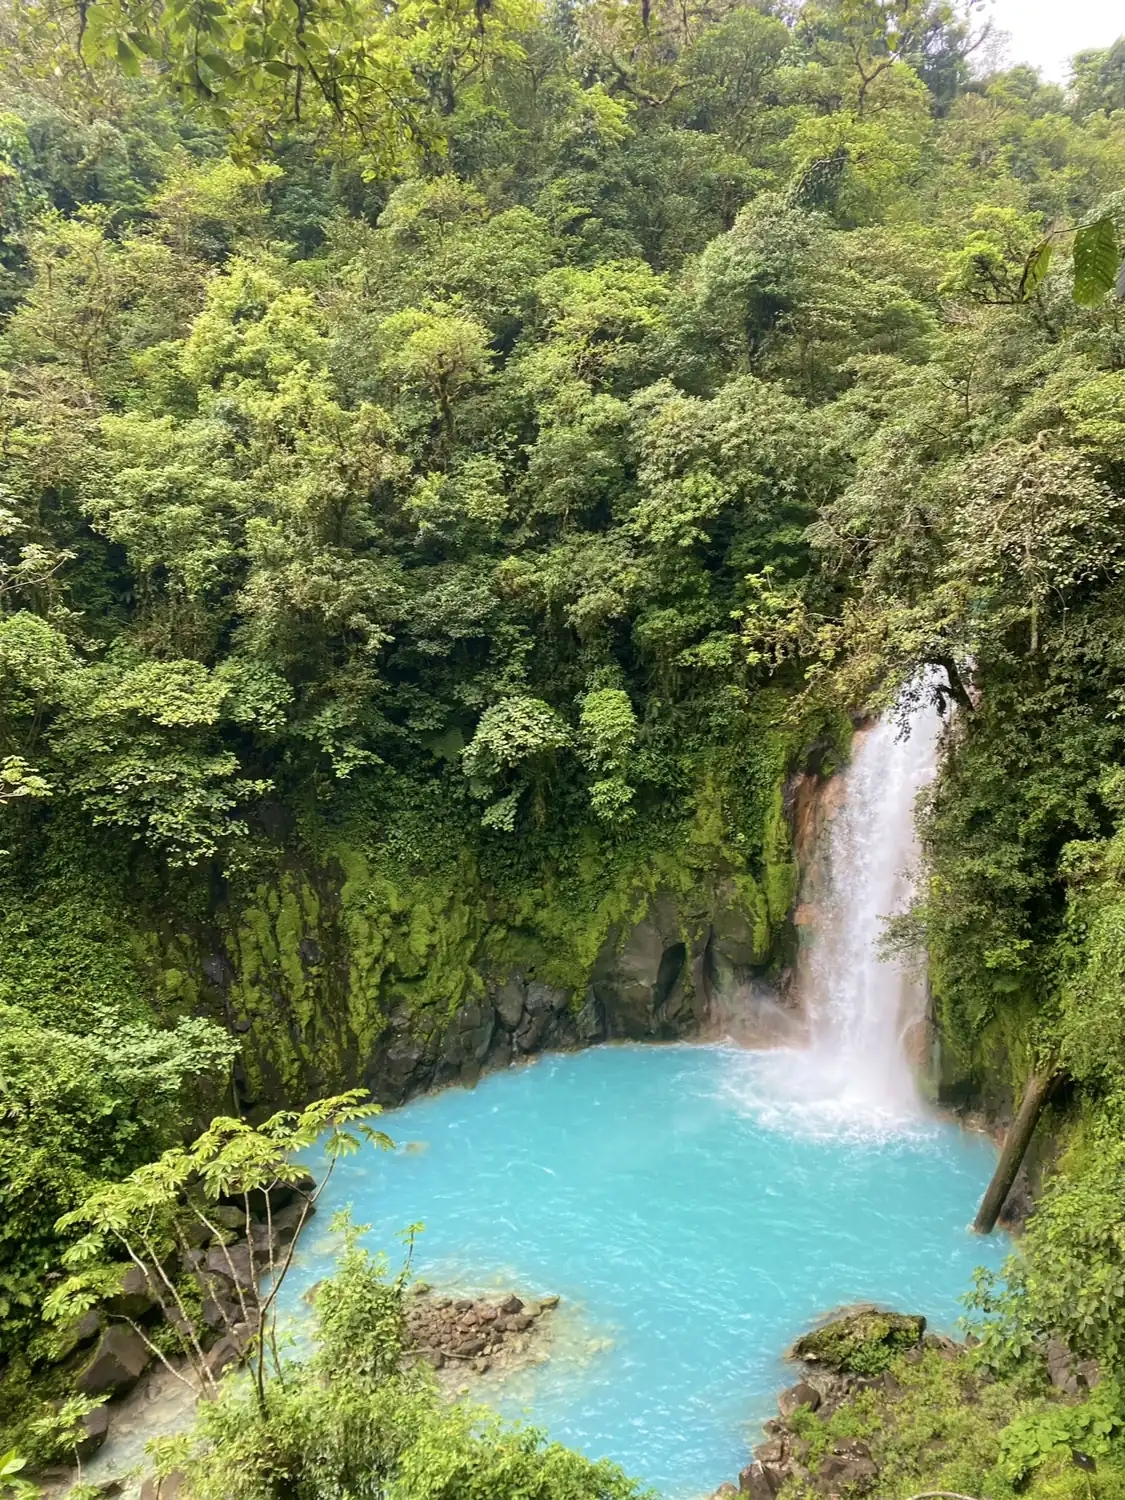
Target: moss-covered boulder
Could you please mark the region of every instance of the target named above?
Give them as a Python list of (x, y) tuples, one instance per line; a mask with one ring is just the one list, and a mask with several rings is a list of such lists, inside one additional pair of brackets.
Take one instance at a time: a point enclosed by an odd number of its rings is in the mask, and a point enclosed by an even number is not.
[(836, 1372), (872, 1376), (882, 1373), (896, 1357), (917, 1346), (922, 1341), (927, 1320), (921, 1315), (909, 1315), (865, 1307), (852, 1310), (827, 1322), (798, 1339), (791, 1352), (795, 1358)]

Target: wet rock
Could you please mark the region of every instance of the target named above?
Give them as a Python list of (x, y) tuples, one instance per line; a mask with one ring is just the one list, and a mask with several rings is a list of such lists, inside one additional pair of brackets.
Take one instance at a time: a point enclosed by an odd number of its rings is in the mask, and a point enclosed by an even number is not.
[(419, 1071), (425, 1055), (422, 1045), (409, 1034), (401, 1035), (387, 1048), (382, 1057), (380, 1070), (376, 1080), (376, 1091), (379, 1097), (397, 1099), (405, 1095), (408, 1085)]
[(558, 1307), (561, 1297), (557, 1294), (549, 1294), (538, 1299), (542, 1311), (547, 1311), (552, 1310)]
[(602, 1005), (592, 986), (588, 990), (583, 1004), (576, 1014), (574, 1020), (576, 1035), (581, 1042), (588, 1044), (601, 1040), (605, 1034), (605, 1019)]
[(523, 1309), (523, 1302), (517, 1295), (511, 1294), (498, 1303), (498, 1308), (501, 1313), (510, 1314), (519, 1314)]
[(593, 983), (595, 995), (604, 1008), (607, 1030), (610, 1035), (644, 1038), (658, 1034), (654, 1010), (653, 997), (665, 948), (660, 916), (662, 903), (658, 901), (653, 912), (626, 935), (618, 948), (618, 934), (611, 933), (596, 963)]
[(102, 1316), (97, 1309), (92, 1309), (57, 1333), (51, 1356), (52, 1363), (60, 1363), (68, 1359), (76, 1351), (93, 1343), (101, 1333), (103, 1322)]
[(743, 903), (733, 880), (719, 884), (712, 916), (710, 946), (714, 961), (728, 966), (731, 971), (746, 969), (761, 963), (766, 955), (761, 950), (761, 937)]
[(245, 1232), (246, 1222), (246, 1215), (243, 1209), (231, 1203), (219, 1203), (206, 1214), (210, 1221), (225, 1230), (237, 1235)]
[(527, 991), (526, 983), (521, 975), (515, 973), (497, 989), (493, 996), (493, 1004), (502, 1023), (510, 1032), (518, 1026), (524, 1011)]
[(532, 1015), (561, 1013), (568, 1008), (570, 995), (568, 991), (537, 981), (527, 985), (526, 1008)]
[(234, 978), (234, 973), (225, 955), (218, 950), (204, 957), (201, 963), (201, 969), (206, 979), (219, 988), (228, 989)]
[(542, 1012), (538, 1014), (527, 1013), (515, 1033), (513, 1039), (516, 1050), (525, 1054), (535, 1051), (539, 1046), (547, 1031), (551, 1018), (550, 1012)]
[(513, 1052), (511, 1042), (503, 1032), (498, 1032), (495, 1036), (487, 1057), (484, 1064), (484, 1068), (491, 1071), (501, 1071), (507, 1069), (512, 1062)]
[(781, 1392), (778, 1398), (778, 1407), (782, 1418), (788, 1418), (803, 1407), (815, 1412), (821, 1404), (821, 1393), (807, 1381), (802, 1381)]
[(101, 1337), (92, 1357), (79, 1374), (75, 1385), (82, 1395), (118, 1397), (131, 1390), (151, 1361), (151, 1354), (139, 1334), (122, 1324), (114, 1324), (107, 1328)]
[(101, 1317), (97, 1310), (91, 1309), (81, 1317), (73, 1327), (75, 1346), (81, 1346), (91, 1343), (99, 1336), (102, 1326)]
[[(414, 1293), (407, 1305), (406, 1314), (410, 1338), (420, 1358), (439, 1370), (446, 1361), (462, 1364), (517, 1355), (525, 1351), (537, 1320), (524, 1310), (523, 1300), (513, 1293), (497, 1302), (486, 1299), (451, 1298), (424, 1292)], [(513, 1306), (521, 1310), (511, 1313), (502, 1310)]]
[(291, 1181), (277, 1181), (262, 1189), (256, 1189), (247, 1195), (252, 1218), (265, 1220), (267, 1199), (271, 1216), (276, 1216), (278, 1212), (299, 1200), (303, 1201), (317, 1189), (316, 1179), (308, 1172), (301, 1172)]
[(272, 1224), (253, 1222), (250, 1226), (248, 1241), (254, 1256), (266, 1262), (276, 1257), (283, 1247), (280, 1236)]
[(1080, 1383), (1091, 1391), (1096, 1388), (1100, 1382), (1101, 1377), (1099, 1360), (1091, 1358), (1077, 1363), (1076, 1370)]
[(299, 1197), (271, 1213), (270, 1224), (280, 1244), (287, 1245), (294, 1239), (301, 1228), (316, 1211), (316, 1204), (304, 1197)]

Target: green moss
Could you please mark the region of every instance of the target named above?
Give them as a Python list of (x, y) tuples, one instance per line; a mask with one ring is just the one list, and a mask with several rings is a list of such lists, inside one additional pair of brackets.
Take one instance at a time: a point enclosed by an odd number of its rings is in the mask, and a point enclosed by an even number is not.
[[(887, 1383), (861, 1391), (827, 1415), (802, 1409), (789, 1424), (808, 1445), (807, 1466), (812, 1471), (835, 1442), (856, 1437), (866, 1442), (880, 1472), (875, 1493), (884, 1500), (902, 1500), (923, 1491), (947, 1492), (996, 1500), (1091, 1500), (1125, 1500), (1125, 1459), (1120, 1430), (1102, 1420), (1105, 1403), (1096, 1392), (1075, 1403), (1049, 1390), (1040, 1369), (1028, 1368), (1007, 1380), (987, 1378), (966, 1352), (951, 1358), (946, 1351), (931, 1350), (916, 1362), (898, 1358), (890, 1366)], [(1093, 1481), (1072, 1463), (1073, 1435), (1082, 1434), (1077, 1446), (1096, 1455), (1097, 1473)], [(782, 1494), (788, 1497), (816, 1494), (815, 1486), (792, 1481)]]
[(925, 1318), (885, 1311), (863, 1310), (836, 1319), (801, 1337), (794, 1346), (794, 1356), (824, 1366), (834, 1371), (869, 1376), (879, 1374), (888, 1369), (897, 1356), (918, 1345), (925, 1330)]

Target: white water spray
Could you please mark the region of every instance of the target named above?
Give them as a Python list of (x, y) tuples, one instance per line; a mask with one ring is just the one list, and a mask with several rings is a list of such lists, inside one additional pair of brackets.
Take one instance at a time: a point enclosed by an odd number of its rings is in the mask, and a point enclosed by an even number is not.
[(737, 1087), (743, 1101), (767, 1123), (821, 1133), (893, 1134), (925, 1123), (908, 1044), (924, 1021), (925, 991), (922, 975), (901, 959), (880, 955), (886, 918), (905, 911), (918, 854), (914, 817), (916, 797), (935, 772), (941, 719), (928, 701), (915, 710), (904, 738), (893, 721), (883, 720), (858, 737), (853, 762), (845, 774), (840, 804), (825, 833), (820, 856), (823, 873), (813, 910), (812, 937), (798, 965), (798, 989), (807, 1019), (807, 1046), (757, 1055)]

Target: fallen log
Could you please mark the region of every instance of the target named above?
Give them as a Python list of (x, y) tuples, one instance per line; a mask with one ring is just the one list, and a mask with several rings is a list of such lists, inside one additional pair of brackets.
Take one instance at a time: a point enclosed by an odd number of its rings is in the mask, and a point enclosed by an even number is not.
[(988, 1235), (995, 1226), (1020, 1167), (1044, 1106), (1058, 1076), (1054, 1067), (1033, 1070), (1029, 1075), (1019, 1110), (1007, 1133), (995, 1171), (983, 1197), (973, 1225), (974, 1232)]

